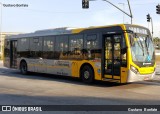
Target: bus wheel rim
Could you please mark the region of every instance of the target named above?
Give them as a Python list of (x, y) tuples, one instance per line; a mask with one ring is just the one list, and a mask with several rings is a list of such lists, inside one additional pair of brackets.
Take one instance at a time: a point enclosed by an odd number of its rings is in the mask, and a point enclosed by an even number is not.
[(90, 75), (89, 71), (85, 71), (84, 74), (84, 78), (87, 79), (88, 79)]
[(24, 63), (22, 66), (22, 71), (25, 72), (26, 70), (26, 65)]

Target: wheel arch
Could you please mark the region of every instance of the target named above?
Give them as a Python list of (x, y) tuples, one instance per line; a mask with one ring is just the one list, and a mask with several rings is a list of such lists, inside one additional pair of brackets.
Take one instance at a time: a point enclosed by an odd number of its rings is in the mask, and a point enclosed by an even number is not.
[[(20, 60), (19, 68), (20, 70), (21, 63), (24, 62), (27, 64), (26, 60), (25, 59), (21, 59), (23, 60)], [(27, 66), (28, 68), (28, 65)]]
[(92, 65), (89, 63), (83, 63), (80, 68), (79, 74), (81, 79), (81, 72), (84, 66), (88, 66), (92, 69), (94, 76), (94, 80), (95, 78), (95, 72)]

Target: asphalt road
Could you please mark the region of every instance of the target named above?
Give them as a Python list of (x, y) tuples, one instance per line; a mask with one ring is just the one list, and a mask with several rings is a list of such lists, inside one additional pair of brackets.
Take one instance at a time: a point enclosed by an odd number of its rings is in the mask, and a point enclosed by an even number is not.
[(100, 82), (95, 82), (94, 84), (90, 85), (85, 84), (80, 81), (80, 80), (67, 77), (63, 77), (43, 74), (38, 74), (34, 73), (29, 75), (21, 75), (19, 71), (17, 70), (9, 69), (5, 68), (0, 65), (0, 105), (138, 105), (159, 105), (160, 103), (160, 83), (159, 79), (160, 75), (157, 75), (155, 81), (145, 82), (139, 82), (122, 85), (112, 84), (114, 83)]

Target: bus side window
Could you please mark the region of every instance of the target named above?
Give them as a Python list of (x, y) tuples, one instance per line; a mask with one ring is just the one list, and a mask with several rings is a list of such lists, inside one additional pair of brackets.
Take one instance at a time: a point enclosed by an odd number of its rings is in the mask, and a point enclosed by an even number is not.
[(68, 50), (68, 36), (57, 36), (56, 39), (56, 45), (54, 55), (55, 59), (60, 59), (64, 60), (68, 59), (68, 52), (67, 54)]
[(22, 38), (18, 40), (18, 49), (17, 47), (18, 56), (23, 57), (30, 57), (30, 53), (29, 48), (30, 44), (29, 46), (29, 40), (31, 39), (27, 38)]
[(89, 35), (86, 37), (85, 44), (86, 53), (83, 54), (85, 55), (84, 59), (100, 59), (101, 57), (101, 50), (99, 44), (98, 37), (97, 39), (97, 34), (92, 34), (94, 35)]
[(9, 40), (5, 40), (4, 44), (5, 42), (4, 47), (4, 57), (9, 57), (10, 49), (10, 45)]
[(42, 57), (42, 37), (38, 37), (34, 38), (30, 38), (30, 48), (31, 52), (30, 50), (30, 56), (34, 58), (37, 58)]
[(53, 54), (54, 48), (54, 36), (49, 36), (51, 37), (46, 37), (44, 38), (43, 47), (43, 58), (46, 59), (53, 59), (54, 57), (54, 52)]
[(68, 58), (71, 59), (82, 59), (83, 58), (82, 54), (83, 48), (83, 35), (72, 35), (71, 37), (70, 35), (69, 42), (69, 49)]

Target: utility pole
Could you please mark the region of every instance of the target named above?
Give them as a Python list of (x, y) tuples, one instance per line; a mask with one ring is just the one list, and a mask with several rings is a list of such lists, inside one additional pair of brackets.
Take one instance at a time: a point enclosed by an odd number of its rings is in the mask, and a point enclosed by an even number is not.
[(151, 21), (152, 31), (152, 39), (153, 37), (153, 21), (151, 16), (150, 19), (151, 17)]
[(130, 12), (131, 22), (132, 25), (133, 21), (133, 19), (132, 21), (133, 17), (131, 9), (129, 0), (127, 0)]
[(153, 22), (152, 18), (149, 13), (145, 16), (147, 16), (147, 21), (148, 23), (151, 22), (152, 30), (152, 38), (153, 36)]

